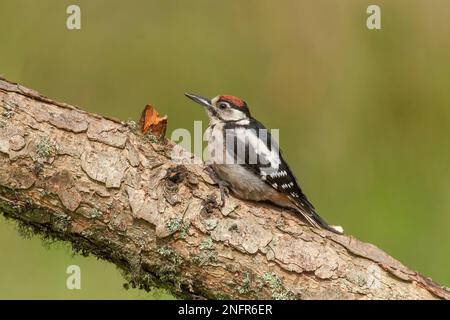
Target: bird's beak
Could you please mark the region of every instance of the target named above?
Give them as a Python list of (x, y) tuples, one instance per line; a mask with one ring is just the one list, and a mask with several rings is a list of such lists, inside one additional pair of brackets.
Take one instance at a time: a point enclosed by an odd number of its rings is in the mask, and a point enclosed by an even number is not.
[(204, 107), (210, 108), (212, 107), (211, 102), (211, 100), (207, 98), (200, 96), (188, 93), (185, 93), (185, 96), (198, 103), (201, 105), (206, 106)]

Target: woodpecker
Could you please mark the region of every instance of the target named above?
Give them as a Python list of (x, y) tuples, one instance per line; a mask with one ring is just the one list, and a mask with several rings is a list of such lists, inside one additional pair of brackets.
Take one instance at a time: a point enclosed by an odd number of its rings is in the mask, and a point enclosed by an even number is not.
[(314, 207), (302, 191), (293, 173), (283, 158), (277, 143), (263, 125), (251, 116), (247, 103), (241, 99), (230, 95), (220, 95), (210, 99), (195, 94), (185, 93), (186, 96), (204, 107), (209, 118), (209, 124), (205, 134), (207, 142), (206, 162), (209, 166), (214, 179), (221, 189), (222, 203), (224, 203), (224, 189), (229, 189), (239, 198), (256, 201), (267, 201), (282, 207), (292, 209), (305, 218), (308, 223), (317, 228), (322, 228), (340, 234), (344, 233), (342, 227), (329, 225), (319, 216)]

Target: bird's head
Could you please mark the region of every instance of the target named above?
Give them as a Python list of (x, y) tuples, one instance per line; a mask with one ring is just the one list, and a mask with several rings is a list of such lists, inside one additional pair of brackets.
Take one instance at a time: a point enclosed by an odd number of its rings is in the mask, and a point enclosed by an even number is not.
[(247, 119), (251, 116), (246, 102), (239, 98), (229, 95), (220, 95), (210, 99), (200, 96), (194, 94), (186, 93), (185, 95), (189, 98), (203, 106), (204, 106), (211, 121), (212, 122), (233, 122)]

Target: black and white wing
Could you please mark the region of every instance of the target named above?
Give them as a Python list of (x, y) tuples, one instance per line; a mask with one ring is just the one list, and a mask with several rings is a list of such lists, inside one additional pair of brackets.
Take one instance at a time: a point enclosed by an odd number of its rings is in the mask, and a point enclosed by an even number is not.
[(298, 184), (294, 175), (288, 165), (283, 158), (277, 142), (263, 125), (255, 120), (251, 120), (241, 125), (235, 126), (225, 127), (227, 146), (227, 152), (234, 155), (234, 161), (260, 176), (263, 181), (279, 192), (287, 196), (306, 220), (314, 226), (320, 226), (329, 230), (335, 231), (317, 214), (314, 207), (304, 194)]

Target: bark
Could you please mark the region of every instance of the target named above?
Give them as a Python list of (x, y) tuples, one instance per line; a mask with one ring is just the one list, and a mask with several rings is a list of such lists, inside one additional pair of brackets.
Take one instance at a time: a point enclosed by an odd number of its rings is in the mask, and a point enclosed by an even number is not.
[(122, 269), (127, 280), (138, 287), (164, 286), (180, 297), (254, 299), (449, 299), (450, 292), (429, 279), (408, 268), (373, 245), (362, 242), (348, 235), (336, 235), (324, 230), (312, 229), (291, 212), (265, 204), (242, 201), (230, 196), (224, 208), (217, 205), (219, 192), (201, 164), (181, 164), (173, 160), (173, 152), (180, 149), (170, 141), (160, 142), (140, 134), (133, 123), (126, 123), (89, 113), (64, 103), (55, 102), (28, 88), (0, 78), (0, 211), (47, 236), (69, 241), (82, 253), (92, 253), (115, 264)]

